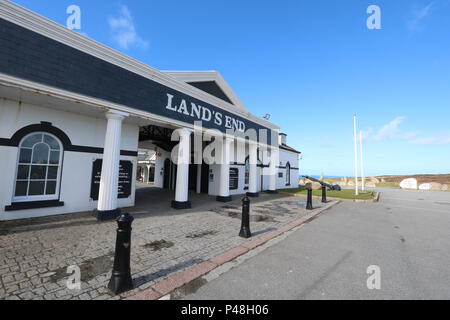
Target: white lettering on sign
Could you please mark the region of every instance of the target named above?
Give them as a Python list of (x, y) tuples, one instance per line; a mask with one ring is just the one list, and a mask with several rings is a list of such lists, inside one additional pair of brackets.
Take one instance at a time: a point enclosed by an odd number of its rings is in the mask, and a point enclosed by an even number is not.
[(174, 96), (170, 94), (167, 94), (167, 104), (166, 109), (175, 112), (191, 117), (195, 119), (195, 121), (199, 120), (207, 122), (213, 121), (215, 125), (220, 126), (225, 125), (225, 129), (231, 129), (245, 133), (246, 127), (244, 122), (232, 117), (228, 116), (224, 117), (222, 113), (217, 111), (215, 113), (208, 108), (191, 102), (190, 104), (183, 98), (178, 104), (177, 101), (174, 101)]

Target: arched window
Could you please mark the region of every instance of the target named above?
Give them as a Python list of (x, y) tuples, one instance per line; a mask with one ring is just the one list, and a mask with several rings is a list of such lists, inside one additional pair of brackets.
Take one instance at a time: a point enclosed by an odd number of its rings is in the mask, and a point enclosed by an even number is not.
[(54, 200), (59, 199), (59, 189), (63, 150), (61, 142), (54, 136), (48, 133), (41, 132), (30, 134), (23, 138), (19, 145), (19, 155), (14, 194), (14, 201), (31, 201)]
[(290, 186), (291, 182), (291, 168), (290, 163), (287, 163), (286, 166), (286, 186)]

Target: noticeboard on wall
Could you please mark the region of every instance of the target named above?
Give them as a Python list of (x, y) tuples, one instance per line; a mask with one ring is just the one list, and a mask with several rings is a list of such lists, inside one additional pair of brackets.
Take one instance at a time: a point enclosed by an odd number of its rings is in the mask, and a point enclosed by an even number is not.
[[(120, 161), (119, 170), (119, 174), (118, 199), (124, 199), (130, 197), (132, 193), (133, 164), (131, 161)], [(98, 159), (93, 162), (92, 176), (91, 181), (91, 199), (95, 201), (99, 200), (99, 192), (101, 176), (102, 166), (102, 159)]]

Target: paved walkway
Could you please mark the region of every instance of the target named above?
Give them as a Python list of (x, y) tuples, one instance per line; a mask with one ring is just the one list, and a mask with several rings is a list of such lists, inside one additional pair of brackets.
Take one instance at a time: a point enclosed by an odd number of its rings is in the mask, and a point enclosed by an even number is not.
[[(203, 286), (196, 293), (183, 297), (187, 299), (230, 299), (234, 300), (297, 299), (386, 299), (450, 299), (450, 293), (450, 209), (450, 198), (448, 192), (409, 191), (389, 189), (381, 189), (381, 203), (362, 203), (342, 202), (313, 222), (306, 225), (283, 240)], [(380, 271), (380, 289), (369, 290), (367, 284), (370, 274), (366, 273), (369, 266), (378, 266)]]
[[(84, 213), (60, 217), (43, 218), (26, 221), (0, 223), (0, 299), (121, 299), (137, 293), (171, 274), (207, 260), (219, 254), (249, 241), (237, 236), (240, 228), (241, 197), (235, 197), (235, 201), (228, 204), (219, 204), (206, 195), (192, 195), (194, 208), (186, 211), (178, 211), (168, 208), (168, 204), (173, 195), (166, 191), (150, 188), (144, 188), (137, 191), (137, 207), (126, 210), (134, 215), (131, 266), (136, 289), (120, 296), (113, 297), (107, 293), (106, 287), (110, 277), (114, 252), (116, 229), (116, 222), (98, 222), (88, 213)], [(262, 194), (260, 198), (252, 201), (252, 230), (254, 236), (273, 231), (307, 214), (303, 203), (299, 203), (303, 198), (280, 195)], [(67, 266), (76, 265), (81, 268), (82, 290), (67, 290)]]

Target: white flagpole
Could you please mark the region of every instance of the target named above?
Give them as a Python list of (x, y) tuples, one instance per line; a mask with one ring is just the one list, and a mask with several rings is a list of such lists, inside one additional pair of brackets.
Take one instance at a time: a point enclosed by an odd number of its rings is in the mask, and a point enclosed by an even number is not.
[(362, 131), (360, 131), (360, 154), (361, 168), (362, 186), (362, 191), (365, 191), (365, 180), (364, 169), (363, 152), (363, 138)]
[(355, 158), (355, 195), (357, 196), (359, 195), (358, 180), (358, 159), (357, 134), (357, 119), (355, 114), (354, 119), (354, 140)]

